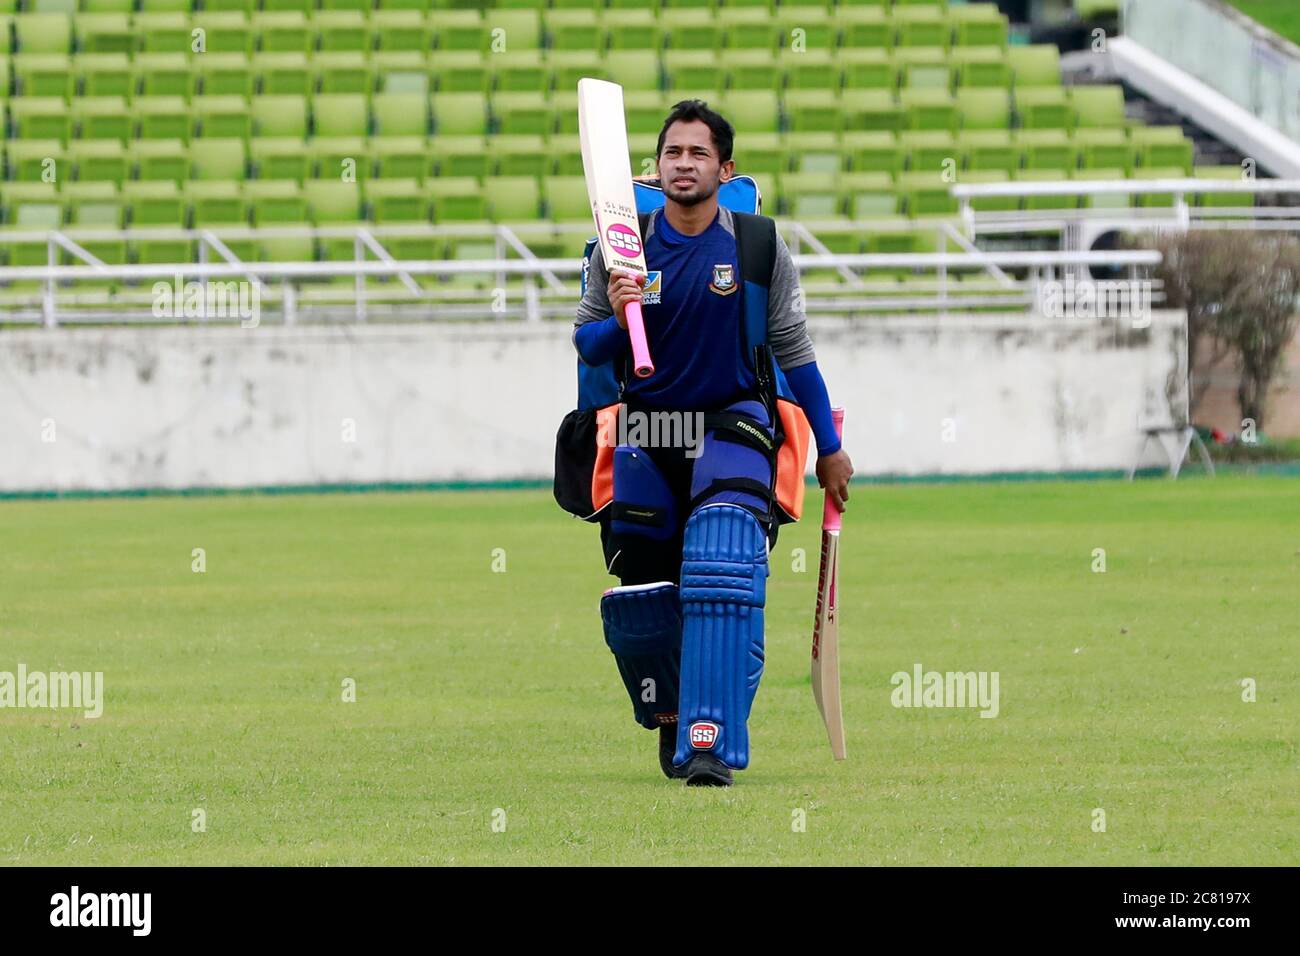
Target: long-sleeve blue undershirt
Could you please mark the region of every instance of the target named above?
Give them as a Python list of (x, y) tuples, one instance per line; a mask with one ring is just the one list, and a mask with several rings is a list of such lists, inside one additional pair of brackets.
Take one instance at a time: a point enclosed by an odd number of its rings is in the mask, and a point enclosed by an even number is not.
[(612, 315), (602, 320), (585, 323), (576, 329), (574, 339), (579, 355), (585, 363), (591, 366), (599, 366), (612, 361), (629, 347), (630, 340), (628, 332), (618, 324), (616, 317)]
[(841, 448), (841, 441), (835, 430), (830, 401), (823, 378), (815, 361), (784, 371), (787, 382), (809, 421), (817, 443), (819, 457), (835, 453)]

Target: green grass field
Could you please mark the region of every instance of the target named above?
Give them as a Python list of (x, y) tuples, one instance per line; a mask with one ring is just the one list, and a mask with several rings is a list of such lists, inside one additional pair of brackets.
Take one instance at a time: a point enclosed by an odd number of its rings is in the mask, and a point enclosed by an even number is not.
[[(1296, 733), (1300, 723), (1300, 485), (1293, 479), (1235, 477), (1177, 481), (858, 486), (843, 536), (842, 637), (849, 761), (833, 764), (810, 694), (807, 656), (817, 572), (817, 523), (784, 529), (771, 558), (767, 670), (754, 711), (752, 764), (731, 790), (689, 790), (659, 774), (654, 735), (638, 728), (600, 633), (596, 607), (605, 577), (594, 527), (565, 518), (542, 491), (123, 499), (0, 502), (0, 669), (104, 671), (106, 704), (98, 720), (67, 710), (0, 709), (0, 861), (6, 864), (1195, 864), (1300, 863), (1300, 800)], [(927, 669), (998, 671), (1002, 712), (992, 720), (968, 710), (894, 709), (889, 678), (918, 662)], [(207, 573), (191, 572), (192, 548), (206, 549)], [(1257, 680), (1258, 701), (1242, 702), (1242, 678)], [(793, 548), (808, 549), (807, 571), (793, 571)], [(357, 702), (342, 702), (343, 679), (356, 679)], [(1107, 572), (1092, 572), (1094, 548), (1106, 549)], [(1107, 832), (1093, 832), (1093, 808), (1105, 809)], [(194, 809), (206, 811), (206, 832), (191, 831)], [(492, 571), (496, 548), (504, 549), (505, 572)], [(495, 809), (504, 809), (505, 831), (493, 832)]]
[(1300, 42), (1300, 6), (1293, 0), (1229, 0), (1230, 4), (1269, 29), (1294, 42)]

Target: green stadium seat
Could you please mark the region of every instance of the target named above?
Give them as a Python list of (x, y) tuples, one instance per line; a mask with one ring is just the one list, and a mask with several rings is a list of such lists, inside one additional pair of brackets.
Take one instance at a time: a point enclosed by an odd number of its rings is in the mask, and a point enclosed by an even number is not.
[[(137, 91), (134, 84), (131, 60), (125, 54), (81, 54), (72, 61), (73, 69), (82, 96), (118, 96), (130, 99), (134, 97)], [(139, 54), (138, 58), (148, 56), (152, 54)]]
[[(549, 135), (551, 114), (544, 97), (535, 93), (498, 93), (492, 98), (491, 107), (501, 134), (514, 135)], [(625, 96), (625, 105), (629, 105), (629, 112), (637, 94), (629, 92)], [(633, 118), (629, 117), (628, 128), (633, 129)], [(454, 132), (474, 132), (467, 129)]]
[(12, 63), (16, 94), (20, 96), (55, 97), (66, 99), (71, 97), (73, 90), (73, 70), (71, 58), (64, 54), (33, 53), (21, 54), (13, 56)]
[[(49, 230), (62, 228), (64, 218), (64, 206), (54, 183), (41, 182), (13, 182), (0, 185), (0, 202), (3, 206), (6, 224), (16, 229)], [(46, 243), (9, 241), (3, 244), (8, 248), (9, 265), (46, 265), (51, 259)]]
[[(599, 52), (605, 48), (605, 33), (602, 19), (590, 10), (572, 10), (551, 11), (547, 16), (546, 25), (550, 38), (550, 48), (559, 51), (580, 51)], [(507, 41), (511, 38), (507, 32)]]
[(320, 5), (321, 9), (325, 11), (348, 10), (359, 11), (367, 13), (376, 5), (372, 0), (321, 0)]
[(592, 214), (584, 177), (580, 176), (558, 176), (544, 178), (546, 208), (548, 218), (557, 222), (590, 221)]
[(1007, 130), (977, 130), (964, 132), (959, 142), (969, 170), (977, 172), (1001, 171), (1011, 175), (1016, 175), (1022, 166), (1023, 145)]
[(1073, 140), (1062, 135), (1060, 131), (1050, 130), (1022, 130), (1017, 133), (1017, 140), (1025, 156), (1025, 165), (1028, 170), (1072, 170), (1078, 167), (1080, 156), (1080, 145), (1077, 141), (1078, 137)]
[[(116, 182), (107, 181), (69, 183), (64, 186), (63, 197), (69, 212), (69, 223), (73, 228), (122, 229), (125, 219), (125, 208)], [(120, 238), (97, 239), (74, 236), (74, 240), (89, 253), (105, 263), (115, 265), (125, 264), (128, 260), (127, 242)], [(80, 261), (69, 254), (66, 261)]]
[(432, 44), (429, 23), (423, 15), (413, 10), (376, 11), (370, 16), (377, 42), (377, 49), (385, 51), (408, 51), (427, 52)]
[(254, 92), (254, 72), (247, 57), (238, 53), (207, 53), (194, 57), (190, 62), (198, 77), (203, 95), (233, 95), (251, 97)]
[(727, 83), (728, 64), (711, 51), (689, 50), (668, 50), (663, 53), (663, 73), (673, 90), (687, 92), (699, 89), (720, 89)]
[(952, 27), (943, 10), (937, 4), (929, 4), (922, 6), (895, 6), (892, 16), (893, 25), (897, 33), (897, 42), (900, 47), (947, 47), (951, 45)]
[[(394, 223), (427, 222), (429, 218), (429, 202), (425, 190), (416, 179), (376, 179), (367, 183), (366, 196), (370, 206), (372, 220), (379, 224)], [(408, 258), (392, 247), (397, 244), (392, 238), (384, 241), (396, 258)]]
[[(140, 0), (140, 10), (145, 13), (168, 12), (188, 13), (194, 8), (193, 0)], [(132, 5), (128, 1), (128, 7)]]
[(264, 95), (295, 95), (301, 97), (309, 96), (313, 91), (313, 76), (308, 58), (305, 54), (298, 52), (261, 53), (254, 61), (259, 79), (259, 92)]
[(837, 93), (842, 85), (842, 71), (838, 62), (833, 58), (830, 50), (809, 50), (803, 53), (795, 53), (787, 50), (781, 55), (789, 89)]
[(839, 132), (843, 121), (843, 113), (838, 97), (824, 90), (799, 90), (791, 89), (786, 91), (784, 98), (784, 109), (789, 121), (789, 128), (792, 133), (819, 132)]
[(247, 139), (251, 134), (251, 119), (248, 100), (237, 96), (206, 96), (194, 97), (193, 104), (193, 113), (198, 122), (197, 135), (204, 138)]
[(943, 173), (936, 170), (903, 173), (898, 178), (899, 191), (903, 194), (907, 212), (911, 217), (930, 216), (948, 216), (956, 214), (959, 208), (958, 200), (951, 194), (952, 182), (945, 180)]
[(897, 216), (899, 212), (899, 196), (894, 192), (893, 177), (887, 172), (857, 172), (840, 175), (840, 190), (849, 216), (857, 221)]
[(1126, 131), (1117, 129), (1092, 129), (1080, 128), (1075, 133), (1074, 140), (1078, 147), (1084, 169), (1122, 170), (1126, 176), (1133, 168), (1133, 148)]
[[(478, 10), (438, 10), (432, 19), (434, 45), (439, 52), (448, 51), (469, 51), (481, 54), (485, 52), (484, 29), (482, 15)], [(521, 43), (518, 48), (527, 48), (527, 43)]]
[(865, 173), (883, 172), (893, 176), (903, 171), (906, 157), (900, 146), (897, 135), (890, 131), (853, 131), (843, 134), (842, 143), (854, 172)]
[(69, 148), (69, 157), (76, 166), (76, 179), (83, 181), (104, 181), (119, 183), (128, 177), (128, 166), (127, 155), (121, 142), (110, 139), (73, 141)]
[[(801, 48), (810, 53), (820, 51), (829, 53), (836, 45), (837, 25), (825, 7), (801, 6), (788, 6), (784, 4), (776, 10), (775, 22), (778, 32), (778, 43), (783, 50), (788, 51)], [(729, 25), (724, 25), (729, 33)]]
[(256, 0), (202, 0), (203, 10), (211, 12), (234, 12), (249, 15), (257, 8)]
[[(594, 54), (580, 51), (549, 51), (543, 60), (548, 70), (548, 79), (543, 83), (543, 88), (576, 93), (577, 83), (583, 77), (608, 79), (607, 61), (603, 55), (598, 57)], [(625, 51), (621, 56), (633, 51)]]
[[(1032, 212), (1079, 208), (1081, 198), (1075, 195), (1065, 196), (1022, 196), (1022, 209)], [(1069, 172), (1064, 168), (1058, 169), (1043, 169), (1025, 170), (1017, 175), (1017, 180), (1024, 183), (1041, 182), (1063, 182), (1070, 178)]]
[(269, 12), (299, 12), (305, 14), (312, 12), (316, 5), (315, 0), (262, 0), (262, 8)]
[(909, 129), (918, 130), (955, 130), (958, 124), (958, 115), (954, 98), (948, 91), (924, 89), (917, 90), (903, 89), (899, 96), (899, 103), (905, 117), (904, 126)]
[[(1020, 199), (1014, 196), (1000, 196), (996, 197), (974, 197), (971, 201), (971, 208), (978, 212), (1011, 212), (1018, 211), (1020, 207)], [(960, 175), (959, 182), (966, 185), (976, 185), (1008, 182), (1010, 178), (1007, 172), (1000, 170), (986, 170), (982, 171), (968, 171)]]
[(427, 111), (427, 97), (430, 91), (430, 70), (427, 58), (423, 52), (409, 51), (375, 53), (373, 61), (377, 89), (381, 94), (394, 95), (416, 95), (424, 102), (416, 111), (417, 115), (424, 115)]
[(957, 87), (993, 87), (1003, 89), (1010, 88), (1012, 81), (1011, 69), (1004, 50), (997, 47), (956, 47), (951, 52), (950, 61), (954, 67)]
[(957, 143), (952, 133), (945, 131), (905, 131), (899, 135), (899, 146), (908, 157), (908, 168), (912, 171), (955, 172), (961, 165), (961, 154)]
[(887, 16), (881, 7), (843, 4), (838, 7), (838, 21), (842, 36), (842, 45), (844, 49), (874, 49), (889, 50), (895, 46), (897, 32), (893, 22)]
[[(1132, 194), (1099, 194), (1090, 196), (1081, 197), (1082, 208), (1105, 209), (1129, 209), (1132, 205)], [(1123, 168), (1093, 168), (1072, 171), (1072, 179), (1083, 181), (1104, 181), (1123, 180), (1129, 178), (1129, 171)]]
[[(1132, 177), (1137, 180), (1158, 180), (1181, 179), (1187, 177), (1187, 171), (1177, 166), (1169, 167), (1150, 167), (1135, 169)], [(1176, 196), (1171, 193), (1152, 193), (1150, 194), (1137, 194), (1135, 198), (1137, 206), (1147, 208), (1169, 208), (1175, 206)], [(1193, 201), (1195, 197), (1184, 194), (1184, 201)]]
[(249, 160), (257, 178), (265, 180), (291, 180), (300, 182), (310, 176), (311, 165), (302, 139), (294, 137), (255, 137), (249, 141)]
[(116, 13), (88, 14), (79, 14), (74, 20), (74, 24), (78, 45), (81, 51), (87, 53), (130, 53), (134, 48), (135, 44), (129, 18), (126, 14)]
[(788, 160), (787, 148), (784, 138), (780, 133), (763, 133), (747, 134), (739, 138), (735, 145), (737, 150), (735, 157), (737, 172), (744, 174), (767, 173), (778, 173), (787, 168)]
[[(484, 44), (491, 42), (492, 31), (499, 31), (507, 43), (506, 52), (538, 49), (543, 46), (542, 18), (537, 10), (519, 9), (502, 9), (499, 4), (496, 9), (485, 11), (483, 19)], [(588, 19), (595, 19), (592, 11), (587, 11)]]
[(337, 52), (360, 53), (368, 52), (373, 46), (372, 26), (368, 17), (360, 10), (322, 10), (314, 15), (311, 22), (312, 28), (319, 37), (319, 47), (322, 52)]
[(386, 136), (423, 136), (427, 133), (429, 124), (427, 112), (428, 97), (419, 93), (382, 93), (374, 96), (371, 103), (375, 135)]
[(953, 68), (948, 51), (942, 47), (925, 46), (899, 48), (895, 53), (895, 66), (898, 71), (900, 88), (909, 89), (934, 89), (948, 91), (953, 87)]
[(430, 153), (439, 176), (481, 178), (489, 174), (491, 164), (485, 138), (481, 136), (439, 135), (430, 139)]
[(170, 181), (178, 183), (190, 179), (189, 153), (183, 140), (138, 140), (129, 144), (127, 148), (128, 166), (135, 178), (144, 181)]
[(1071, 104), (1063, 88), (1040, 87), (1016, 88), (1015, 97), (1015, 107), (1022, 128), (1031, 129), (1059, 129), (1065, 131), (1074, 127), (1074, 116)]
[(270, 95), (255, 97), (251, 102), (252, 136), (257, 137), (286, 138), (303, 139), (308, 133), (308, 100), (305, 96), (285, 95)]
[(8, 141), (5, 148), (7, 167), (6, 177), (10, 180), (25, 182), (57, 182), (70, 176), (70, 160), (62, 142), (54, 139), (18, 139)]
[(949, 16), (955, 28), (956, 43), (963, 46), (1006, 46), (1008, 37), (1008, 20), (993, 3), (972, 3), (964, 5), (949, 5)]
[(620, 83), (628, 91), (659, 93), (660, 64), (655, 54), (648, 51), (627, 51), (610, 58), (605, 67), (605, 72), (608, 79)]
[(246, 178), (248, 162), (245, 139), (236, 137), (196, 139), (189, 146), (190, 173), (192, 181), (241, 181)]
[[(250, 221), (249, 203), (243, 194), (240, 183), (228, 180), (192, 181), (185, 184), (184, 195), (192, 211), (193, 228), (207, 228), (219, 230), (225, 227), (247, 227)], [(242, 261), (252, 260), (257, 254), (257, 243), (250, 238), (226, 235), (218, 237), (234, 256)]]
[(478, 53), (462, 51), (446, 52), (439, 50), (431, 57), (430, 70), (437, 91), (443, 93), (468, 93), (485, 94), (491, 87), (493, 66), (500, 68), (502, 61), (514, 58), (490, 57), (486, 63), (485, 58)]
[[(1254, 197), (1248, 193), (1224, 192), (1208, 192), (1188, 197), (1189, 202), (1195, 202), (1196, 206), (1215, 208), (1229, 208), (1252, 207), (1255, 203)], [(1245, 181), (1246, 177), (1242, 168), (1238, 166), (1196, 166), (1192, 172), (1192, 177), (1199, 179), (1214, 179), (1237, 182)]]
[(1011, 115), (1011, 104), (1009, 95), (1005, 90), (989, 88), (972, 87), (958, 89), (954, 96), (961, 127), (965, 129), (1006, 129), (1010, 127)]
[[(186, 204), (176, 182), (160, 181), (126, 182), (122, 183), (122, 199), (128, 207), (132, 229), (155, 228), (183, 228), (187, 226)], [(193, 261), (193, 241), (184, 239), (134, 238), (130, 244), (133, 259), (142, 263), (176, 263)]]
[(440, 177), (428, 181), (424, 186), (432, 201), (432, 221), (436, 223), (481, 221), (488, 218), (486, 198), (480, 188), (477, 180), (463, 177)]
[(542, 137), (530, 135), (500, 135), (489, 139), (490, 161), (498, 176), (544, 176), (553, 174), (553, 158)]
[(487, 97), (476, 93), (434, 93), (430, 98), (434, 129), (438, 135), (485, 135), (488, 130), (488, 118)]
[(72, 14), (77, 13), (79, 8), (77, 0), (27, 0), (24, 8), (29, 12), (42, 13), (53, 13)]
[(195, 87), (197, 76), (188, 57), (180, 53), (139, 53), (131, 65), (136, 89), (140, 94), (148, 96), (179, 96), (189, 100), (196, 92)]
[(853, 90), (845, 89), (841, 98), (846, 130), (865, 131), (899, 131), (903, 125), (903, 113), (892, 91), (882, 90)]
[[(725, 97), (724, 103), (727, 117), (737, 128), (745, 130), (746, 133), (765, 132), (771, 133), (780, 131), (780, 106), (777, 94), (772, 91), (749, 90), (729, 92)], [(652, 131), (656, 134), (659, 132), (668, 109), (663, 107), (659, 115), (659, 120)]]
[[(656, 154), (658, 135), (658, 129), (653, 133), (648, 133), (629, 135), (629, 159), (634, 176), (652, 176), (657, 174), (657, 167)], [(577, 171), (570, 171), (565, 174), (575, 175)]]
[(1185, 136), (1180, 127), (1148, 127), (1134, 126), (1131, 131), (1131, 139), (1139, 164), (1145, 168), (1165, 168), (1178, 167), (1185, 176), (1191, 171), (1193, 164), (1193, 145)]
[(401, 178), (422, 181), (432, 174), (432, 163), (427, 142), (423, 136), (375, 136), (369, 141), (371, 166), (375, 174), (384, 178)]
[(178, 12), (141, 12), (135, 16), (133, 23), (136, 34), (140, 37), (140, 49), (145, 52), (158, 53), (179, 53), (190, 54), (192, 46), (191, 26), (188, 15)]
[(771, 53), (777, 47), (780, 33), (768, 9), (739, 9), (732, 3), (725, 12), (725, 20), (727, 32), (727, 45), (730, 51), (747, 50), (757, 50)]
[[(250, 181), (243, 184), (243, 198), (250, 208), (254, 227), (305, 226), (309, 221), (309, 208), (300, 185), (294, 181), (278, 180)], [(314, 259), (314, 241), (309, 235), (299, 236), (259, 236), (256, 241), (256, 257), (262, 261), (310, 261)]]
[[(192, 28), (202, 30), (203, 54), (222, 53), (238, 53), (251, 57), (254, 46), (254, 31), (247, 16), (240, 12), (215, 12), (205, 11), (194, 16), (192, 22)], [(274, 18), (286, 16), (281, 14), (265, 15)]]
[(1126, 121), (1123, 91), (1119, 85), (1107, 85), (1105, 86), (1079, 86), (1069, 89), (1069, 95), (1079, 126), (1098, 128), (1114, 128), (1124, 126)]
[(301, 12), (266, 12), (254, 15), (253, 22), (254, 33), (258, 36), (261, 53), (290, 53), (307, 54), (314, 47), (314, 34), (307, 21), (305, 14)]
[(1017, 89), (1030, 86), (1060, 86), (1060, 57), (1058, 48), (1051, 44), (1035, 44), (1024, 46), (1010, 46), (1005, 53), (1012, 72), (1014, 85)]
[[(404, 9), (417, 10), (423, 13), (428, 12), (431, 6), (443, 7), (452, 5), (435, 0), (410, 0), (378, 0), (377, 7), (382, 10), (393, 9)], [(525, 4), (513, 3), (506, 3), (501, 6), (516, 6)], [(360, 9), (369, 9), (370, 5), (369, 0), (365, 0), (366, 6)]]
[(86, 97), (75, 100), (71, 105), (72, 118), (80, 139), (112, 139), (124, 143), (132, 137), (132, 120), (124, 99), (120, 97)]
[(673, 49), (720, 50), (727, 30), (712, 17), (692, 15), (675, 18), (664, 18), (660, 22), (666, 48)]
[(53, 139), (65, 142), (70, 138), (72, 126), (66, 101), (61, 98), (28, 96), (15, 98), (9, 101), (9, 110), (14, 135), (20, 139)]
[(368, 117), (367, 102), (365, 96), (354, 94), (327, 94), (317, 96), (313, 103), (314, 127), (316, 136), (337, 137), (356, 137), (368, 135)]
[(484, 190), (489, 200), (489, 215), (493, 222), (534, 223), (539, 219), (540, 205), (540, 192), (537, 179), (529, 176), (521, 177), (492, 177), (484, 181)]
[(316, 172), (316, 177), (322, 179), (333, 178), (363, 180), (370, 175), (369, 158), (366, 141), (363, 137), (336, 136), (317, 136), (309, 142), (306, 150)]
[(783, 65), (771, 52), (762, 50), (742, 50), (729, 53), (725, 58), (718, 58), (714, 51), (686, 51), (693, 54), (715, 59), (721, 64), (732, 92), (747, 91), (781, 91), (785, 85), (785, 75)]
[(645, 50), (657, 52), (662, 48), (663, 40), (658, 21), (653, 11), (641, 9), (621, 10), (616, 15), (612, 14), (606, 20), (609, 47), (611, 58), (615, 52), (631, 50)]
[(895, 90), (898, 85), (898, 71), (887, 51), (882, 49), (846, 49), (839, 52), (838, 60), (843, 70), (843, 85), (845, 89)]
[(373, 90), (373, 76), (369, 63), (354, 53), (340, 52), (331, 53), (319, 52), (310, 61), (315, 81), (320, 93), (331, 94), (347, 93), (369, 95)]
[(12, 17), (15, 41), (14, 52), (32, 54), (36, 53), (67, 54), (72, 51), (72, 18), (66, 13), (22, 13)]
[(552, 151), (558, 155), (572, 150), (574, 140), (578, 134), (577, 96), (576, 92), (553, 93), (549, 100), (550, 119), (549, 126), (558, 136), (552, 143)]

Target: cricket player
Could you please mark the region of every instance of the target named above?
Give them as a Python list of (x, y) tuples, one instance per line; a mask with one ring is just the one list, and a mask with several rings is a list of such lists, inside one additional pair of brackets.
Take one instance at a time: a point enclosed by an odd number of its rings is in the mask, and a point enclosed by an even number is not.
[[(734, 175), (734, 128), (701, 100), (686, 100), (674, 106), (659, 134), (656, 157), (666, 205), (654, 213), (643, 236), (650, 281), (606, 269), (597, 246), (575, 322), (574, 343), (582, 360), (592, 366), (618, 361), (627, 414), (699, 413), (703, 441), (695, 447), (619, 446), (614, 453), (612, 506), (600, 529), (609, 572), (622, 582), (602, 597), (601, 614), (607, 640), (641, 726), (660, 729), (659, 763), (666, 776), (697, 786), (728, 786), (749, 761), (748, 718), (763, 668), (765, 581), (777, 524), (773, 502), (774, 407), (764, 383), (772, 377), (743, 345), (746, 314), (766, 308), (766, 343), (810, 423), (818, 450), (815, 474), (838, 509), (848, 500), (852, 465), (836, 434), (828, 395), (805, 324), (796, 272), (788, 249), (770, 219), (755, 217), (754, 224), (768, 229), (775, 243), (771, 276), (742, 277), (736, 226), (738, 216), (718, 204), (717, 189)], [(640, 298), (655, 372), (643, 380), (630, 374), (630, 344), (624, 306)]]

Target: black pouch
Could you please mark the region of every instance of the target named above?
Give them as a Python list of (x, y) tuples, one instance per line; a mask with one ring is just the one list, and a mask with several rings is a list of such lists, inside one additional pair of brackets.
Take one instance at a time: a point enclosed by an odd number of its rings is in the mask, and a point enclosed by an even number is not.
[(601, 428), (616, 420), (618, 405), (601, 408), (576, 409), (566, 414), (557, 431), (553, 493), (558, 505), (567, 512), (588, 521), (597, 521), (612, 501), (612, 461), (613, 447), (604, 448), (601, 439)]

